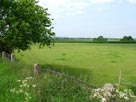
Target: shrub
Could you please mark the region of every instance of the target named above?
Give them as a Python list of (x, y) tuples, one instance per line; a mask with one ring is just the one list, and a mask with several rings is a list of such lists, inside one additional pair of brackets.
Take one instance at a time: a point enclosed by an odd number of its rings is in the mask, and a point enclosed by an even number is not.
[(130, 36), (125, 36), (121, 39), (119, 40), (122, 42), (134, 42), (134, 39)]
[(125, 89), (122, 91), (120, 91), (115, 87), (111, 84), (105, 84), (103, 88), (94, 89), (92, 93), (91, 98), (96, 101), (97, 100), (99, 102), (135, 102), (136, 101), (136, 97), (133, 92), (129, 89)]
[(107, 38), (105, 38), (102, 36), (97, 37), (99, 38), (95, 38), (94, 37), (93, 42), (98, 42), (102, 43), (103, 42), (107, 42)]

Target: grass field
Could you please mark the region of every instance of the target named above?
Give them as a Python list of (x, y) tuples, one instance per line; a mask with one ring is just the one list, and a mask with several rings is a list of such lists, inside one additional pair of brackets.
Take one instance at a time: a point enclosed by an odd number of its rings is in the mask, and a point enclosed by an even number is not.
[(117, 83), (118, 81), (118, 76), (121, 69), (122, 73), (123, 78), (134, 82), (136, 78), (136, 44), (103, 44), (75, 43), (56, 43), (55, 46), (50, 48), (46, 47), (39, 49), (36, 45), (32, 47), (31, 51), (20, 52), (22, 53), (20, 54), (16, 53), (17, 58), (22, 61), (26, 63), (31, 65), (35, 63), (39, 63), (43, 65), (48, 65), (46, 64), (53, 66), (57, 68), (61, 68), (65, 70), (65, 69), (71, 72), (75, 75), (78, 74), (81, 78), (83, 73), (84, 75), (83, 77), (89, 78), (89, 82), (97, 86), (101, 86), (105, 83), (111, 82), (112, 83)]

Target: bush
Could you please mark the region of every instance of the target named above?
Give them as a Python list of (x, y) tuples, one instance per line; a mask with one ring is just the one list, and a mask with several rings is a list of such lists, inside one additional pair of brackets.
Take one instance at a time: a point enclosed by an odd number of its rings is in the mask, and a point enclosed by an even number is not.
[(97, 100), (99, 102), (135, 102), (136, 101), (136, 97), (133, 92), (129, 89), (124, 89), (124, 91), (119, 91), (116, 87), (111, 84), (105, 84), (103, 88), (94, 89), (93, 91), (93, 95), (92, 93), (91, 97), (93, 100)]
[(102, 37), (104, 36), (99, 36), (98, 38), (94, 38), (93, 41), (94, 42), (101, 42), (99, 43), (107, 42), (107, 38)]
[(122, 42), (134, 42), (134, 39), (130, 36), (125, 36), (121, 39), (119, 40)]

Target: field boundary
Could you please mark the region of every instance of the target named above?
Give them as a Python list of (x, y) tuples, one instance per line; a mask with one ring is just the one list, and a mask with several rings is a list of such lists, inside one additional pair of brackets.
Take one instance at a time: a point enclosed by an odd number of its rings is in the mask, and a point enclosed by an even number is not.
[(65, 76), (63, 77), (67, 78), (71, 80), (75, 80), (74, 81), (78, 82), (87, 86), (95, 89), (99, 87), (97, 87), (95, 86), (80, 79), (76, 78), (72, 76), (70, 76), (66, 74), (53, 70), (49, 69), (45, 70), (47, 69), (41, 69), (44, 71), (51, 72), (49, 73), (56, 74), (61, 76)]
[(89, 83), (86, 82), (78, 78), (76, 78), (73, 76), (71, 76), (61, 72), (53, 70), (50, 68), (49, 67), (45, 69), (46, 68), (42, 68), (39, 64), (34, 64), (34, 75), (37, 76), (38, 76), (43, 73), (48, 72), (52, 74), (62, 76), (70, 80), (72, 80), (80, 84), (80, 86), (88, 90), (95, 89), (99, 88), (98, 87)]

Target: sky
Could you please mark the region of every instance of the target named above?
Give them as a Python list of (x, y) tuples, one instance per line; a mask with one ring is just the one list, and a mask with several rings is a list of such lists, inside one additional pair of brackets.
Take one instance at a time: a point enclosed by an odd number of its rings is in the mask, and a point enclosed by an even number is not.
[(53, 21), (54, 31), (55, 32), (57, 37), (68, 37), (89, 38), (87, 37), (92, 38), (97, 37), (101, 35), (108, 38), (120, 38), (124, 36), (131, 36), (136, 38), (136, 0), (39, 0), (39, 5), (40, 5), (45, 8), (48, 8), (48, 13), (52, 15), (50, 17), (54, 19)]

